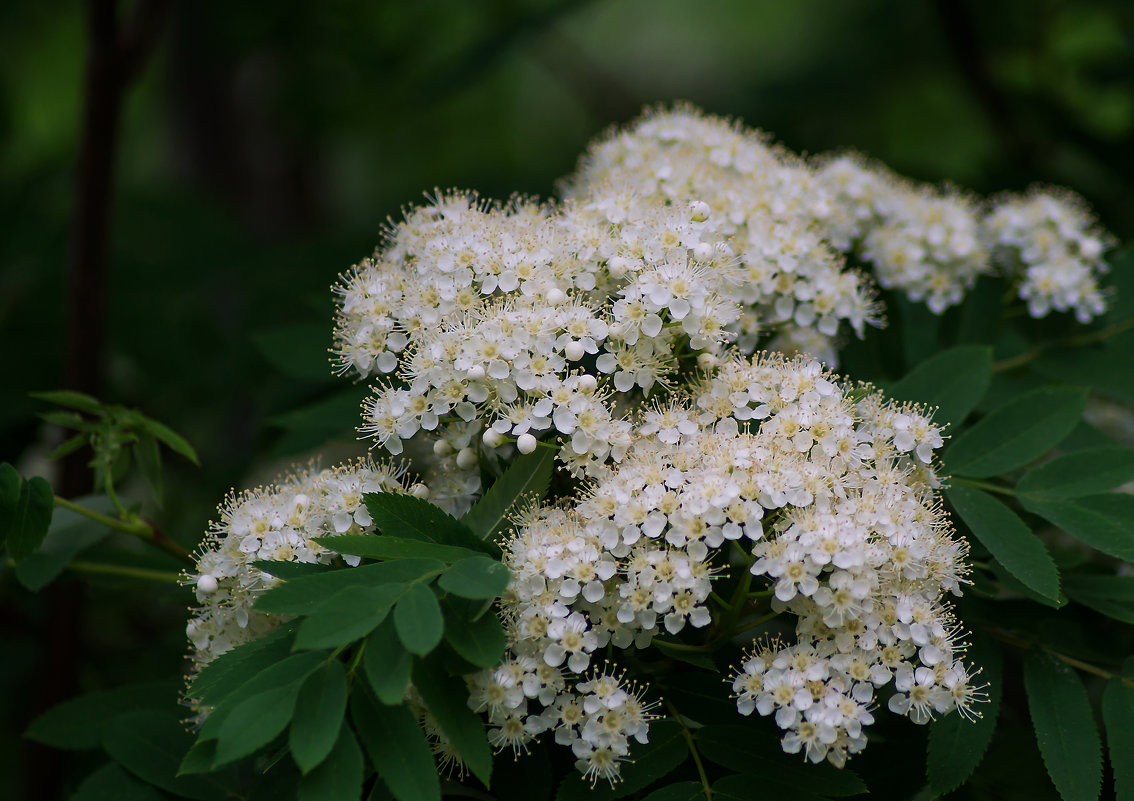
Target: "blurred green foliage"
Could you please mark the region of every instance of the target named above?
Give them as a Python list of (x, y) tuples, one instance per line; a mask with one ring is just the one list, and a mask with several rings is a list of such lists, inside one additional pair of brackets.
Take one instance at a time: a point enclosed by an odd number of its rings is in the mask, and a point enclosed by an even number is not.
[[(345, 381), (319, 376), (318, 353), (298, 352), (292, 370), (278, 348), (280, 325), (324, 325), (330, 346), (331, 282), (378, 244), (384, 220), (434, 187), (471, 187), (493, 198), (520, 192), (549, 197), (591, 138), (612, 124), (629, 121), (647, 104), (685, 98), (709, 111), (739, 117), (798, 151), (856, 148), (917, 179), (954, 182), (985, 194), (1037, 181), (1065, 185), (1083, 193), (1121, 240), (1134, 234), (1134, 5), (1125, 0), (1008, 0), (999, 3), (862, 0), (858, 3), (646, 0), (424, 0), (420, 2), (174, 3), (155, 54), (125, 103), (112, 220), (105, 401), (136, 407), (188, 435), (204, 465), (169, 464), (164, 511), (149, 510), (175, 540), (192, 547), (227, 489), (265, 479), (318, 440), (287, 435), (272, 421), (304, 402), (326, 397), (341, 406)], [(0, 456), (36, 473), (56, 434), (37, 422), (29, 392), (60, 386), (64, 337), (63, 282), (82, 99), (85, 25), (82, 3), (10, 0), (0, 5), (0, 337), (4, 377), (0, 384)], [(125, 593), (104, 582), (83, 607), (74, 678), (84, 690), (180, 671), (184, 592), (155, 589), (150, 608), (124, 607)], [(8, 573), (0, 574), (5, 650), (0, 679), (7, 688), (34, 687), (52, 617), (50, 598), (22, 595)], [(0, 703), (0, 762), (7, 776), (20, 776), (18, 735), (31, 715), (34, 692), (8, 693)], [(1015, 752), (1022, 775), (1037, 774), (1035, 753)], [(73, 787), (84, 766), (71, 764), (61, 786)], [(362, 452), (343, 430), (344, 453)]]

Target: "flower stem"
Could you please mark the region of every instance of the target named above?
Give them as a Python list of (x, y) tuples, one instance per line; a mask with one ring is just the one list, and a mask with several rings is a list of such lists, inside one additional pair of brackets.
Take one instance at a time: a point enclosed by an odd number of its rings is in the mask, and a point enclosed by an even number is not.
[(79, 572), (119, 576), (129, 578), (175, 584), (180, 583), (181, 577), (177, 572), (142, 568), (132, 566), (76, 560), (69, 563), (65, 568)]
[(993, 368), (994, 373), (1016, 368), (1029, 363), (1043, 354), (1047, 349), (1057, 346), (1079, 346), (1099, 343), (1134, 328), (1134, 317), (1111, 325), (1097, 331), (1085, 333), (1069, 337), (1065, 339), (1039, 344), (1029, 350), (1015, 356), (994, 363)]
[(675, 721), (681, 726), (683, 736), (687, 744), (699, 775), (703, 791), (706, 801), (712, 801), (713, 792), (703, 763), (691, 732), (684, 722), (680, 714), (669, 699), (664, 699), (664, 703)]
[(196, 564), (191, 553), (158, 530), (151, 524), (139, 518), (132, 520), (124, 520), (106, 515), (55, 495), (54, 501), (55, 506), (67, 509), (90, 519), (116, 531), (140, 538), (160, 548), (176, 558), (191, 565)]

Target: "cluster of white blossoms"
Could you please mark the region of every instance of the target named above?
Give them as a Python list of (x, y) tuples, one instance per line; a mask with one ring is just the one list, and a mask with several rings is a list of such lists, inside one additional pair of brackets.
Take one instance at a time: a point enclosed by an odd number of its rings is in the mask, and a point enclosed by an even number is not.
[[(714, 233), (724, 235), (723, 248), (732, 254), (749, 285), (746, 298), (760, 313), (759, 325), (783, 323), (772, 349), (826, 356), (839, 321), (846, 319), (855, 329), (877, 316), (861, 276), (842, 267), (843, 254), (852, 254), (873, 268), (873, 276), (883, 288), (899, 290), (938, 313), (958, 303), (981, 275), (1001, 270), (1018, 282), (1020, 295), (1036, 318), (1055, 311), (1072, 311), (1085, 323), (1106, 307), (1096, 280), (1105, 267), (1101, 257), (1112, 240), (1099, 230), (1082, 200), (1066, 192), (1033, 191), (1026, 196), (1006, 196), (985, 204), (959, 189), (914, 183), (856, 155), (822, 156), (809, 162), (768, 143), (767, 136), (686, 106), (651, 111), (636, 123), (594, 144), (566, 185), (568, 197), (596, 200), (628, 187), (642, 197), (707, 204)], [(736, 327), (742, 347), (751, 341), (749, 319), (744, 317)], [(754, 287), (767, 294), (756, 298)]]
[(1110, 236), (1099, 228), (1083, 199), (1064, 190), (1045, 192), (1033, 192), (1025, 196), (1009, 195), (997, 199), (985, 224), (988, 239), (1005, 268), (1020, 279), (1019, 296), (1025, 300), (1033, 317), (1043, 317), (1052, 309), (1062, 312), (1073, 311), (1080, 322), (1087, 322), (1106, 311), (1106, 301), (1098, 283), (1099, 276), (1108, 270), (1102, 254), (1113, 244)]
[[(958, 591), (965, 572), (963, 544), (953, 539), (934, 492), (933, 451), (942, 445), (941, 432), (919, 408), (891, 403), (867, 388), (843, 386), (813, 360), (766, 355), (752, 360), (735, 355), (689, 386), (689, 392), (638, 411), (629, 448), (573, 501), (527, 510), (505, 548), (512, 579), (502, 604), (512, 655), (505, 665), (476, 677), (475, 707), (488, 710), (496, 740), (519, 747), (559, 720), (553, 704), (591, 669), (593, 655), (608, 646), (644, 649), (657, 637), (708, 626), (713, 618), (708, 604), (713, 580), (729, 563), (727, 548), (740, 548), (754, 575), (768, 582), (772, 611), (796, 616), (797, 645), (763, 649), (743, 664), (734, 684), (740, 712), (776, 713), (789, 752), (805, 745), (809, 758), (841, 764), (865, 745), (876, 689), (894, 681), (889, 708), (920, 723), (956, 707), (967, 712), (976, 695), (955, 629), (941, 598)], [(605, 775), (589, 761), (580, 768), (592, 775)]]
[[(306, 469), (273, 485), (230, 496), (220, 508), (220, 516), (200, 546), (196, 571), (187, 577), (195, 587), (197, 603), (186, 632), (193, 648), (192, 661), (196, 670), (232, 648), (272, 632), (280, 623), (280, 618), (251, 608), (259, 595), (279, 583), (279, 579), (253, 566), (259, 560), (328, 564), (337, 554), (320, 546), (313, 538), (348, 533), (373, 533), (373, 526), (362, 496), (374, 492), (404, 492), (403, 469), (361, 460), (325, 470)], [(349, 564), (358, 564), (358, 557), (343, 556)], [(417, 484), (412, 489), (419, 494), (425, 489)]]

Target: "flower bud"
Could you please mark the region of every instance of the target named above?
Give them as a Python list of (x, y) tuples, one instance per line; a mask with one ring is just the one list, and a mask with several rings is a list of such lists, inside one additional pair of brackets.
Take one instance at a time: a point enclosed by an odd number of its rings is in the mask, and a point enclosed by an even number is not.
[(702, 222), (708, 219), (711, 213), (711, 209), (708, 204), (703, 201), (695, 200), (690, 205), (691, 218), (693, 222)]
[(588, 374), (584, 374), (579, 377), (578, 386), (579, 390), (585, 393), (592, 393), (597, 387), (597, 379), (592, 375)]
[(410, 489), (410, 494), (419, 499), (427, 499), (430, 494), (429, 488), (425, 485), (421, 483), (416, 483)]
[(567, 359), (571, 361), (577, 361), (583, 357), (585, 351), (583, 345), (577, 341), (571, 341), (564, 347), (564, 354)]
[(536, 438), (530, 434), (526, 433), (519, 436), (516, 443), (517, 448), (521, 454), (529, 454), (535, 451), (537, 444)]
[(476, 364), (469, 368), (466, 373), (467, 378), (471, 380), (479, 380), (485, 378), (485, 369), (482, 365)]
[(482, 441), (487, 447), (494, 448), (498, 447), (503, 443), (504, 439), (503, 435), (494, 429), (488, 428), (482, 436)]
[(463, 448), (457, 455), (456, 462), (459, 468), (467, 470), (471, 469), (478, 464), (478, 457), (476, 451), (472, 448)]
[(697, 362), (700, 369), (707, 371), (712, 369), (719, 364), (719, 359), (714, 354), (703, 352), (697, 356)]
[(699, 261), (707, 261), (713, 256), (713, 247), (708, 243), (701, 242), (697, 244), (693, 249), (694, 258)]
[(566, 295), (562, 290), (556, 287), (548, 291), (546, 298), (548, 303), (555, 306), (562, 304), (566, 299)]
[(209, 595), (215, 592), (218, 588), (218, 583), (216, 578), (210, 574), (202, 574), (198, 579), (196, 585), (197, 590), (202, 594)]
[(449, 455), (454, 451), (448, 440), (440, 439), (433, 444), (433, 451), (436, 456), (441, 457), (445, 457)]

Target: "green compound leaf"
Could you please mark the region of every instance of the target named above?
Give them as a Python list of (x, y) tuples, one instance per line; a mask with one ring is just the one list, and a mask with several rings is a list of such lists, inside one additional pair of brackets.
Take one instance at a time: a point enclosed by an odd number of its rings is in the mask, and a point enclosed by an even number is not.
[(227, 794), (225, 788), (212, 777), (178, 775), (179, 763), (190, 747), (192, 735), (187, 732), (176, 713), (151, 710), (138, 710), (118, 716), (107, 725), (103, 733), (102, 744), (111, 757), (137, 777), (175, 795), (200, 801), (212, 801)]
[(1077, 575), (1067, 577), (1064, 583), (1064, 590), (1070, 598), (1081, 604), (1112, 618), (1134, 625), (1134, 576), (1100, 575)]
[(889, 388), (888, 394), (896, 400), (917, 402), (928, 407), (938, 406), (938, 411), (933, 415), (935, 422), (960, 424), (976, 406), (987, 390), (992, 378), (992, 349), (984, 346), (964, 346), (942, 351), (920, 364)]
[(410, 684), (413, 659), (399, 640), (392, 621), (387, 620), (369, 635), (363, 659), (363, 668), (370, 686), (381, 703), (393, 706), (401, 703)]
[(443, 590), (461, 597), (473, 599), (492, 599), (502, 594), (507, 587), (510, 577), (509, 569), (501, 563), (486, 557), (479, 556), (458, 561), (440, 576), (438, 583)]
[(495, 544), (483, 541), (464, 524), (433, 504), (408, 494), (390, 493), (369, 493), (364, 496), (366, 505), (375, 525), (383, 534), (443, 545), (462, 547), (498, 558), (501, 552)]
[(1110, 760), (1114, 774), (1116, 801), (1134, 801), (1134, 761), (1131, 757), (1134, 752), (1134, 688), (1124, 682), (1119, 678), (1113, 678), (1108, 681), (1103, 697), (1102, 709)]
[(993, 411), (970, 428), (960, 433), (945, 452), (943, 460), (950, 472), (959, 475), (982, 477), (1000, 475), (1025, 465), (1043, 455), (1071, 432), (1080, 421), (1086, 400), (1086, 390), (1072, 387), (1044, 387), (1023, 393)]
[(929, 730), (927, 760), (927, 779), (930, 787), (936, 795), (943, 795), (958, 787), (970, 777), (982, 760), (992, 739), (997, 723), (1001, 697), (1002, 661), (999, 649), (974, 634), (974, 646), (970, 652), (973, 662), (982, 668), (979, 677), (974, 677), (973, 681), (984, 681), (989, 702), (979, 706), (974, 710), (982, 716), (973, 722), (954, 712), (931, 723)]
[(1055, 602), (1059, 601), (1059, 573), (1054, 563), (1041, 542), (1021, 519), (1008, 507), (984, 491), (958, 484), (946, 490), (946, 497), (975, 536), (1001, 565), (1023, 584), (1042, 596)]
[(1125, 561), (1134, 561), (1134, 496), (1120, 493), (1104, 493), (1068, 500), (1041, 500), (1023, 495), (1020, 499), (1025, 508), (1041, 516), (1089, 546)]
[(305, 650), (335, 647), (352, 642), (367, 635), (384, 620), (392, 607), (408, 591), (409, 585), (400, 582), (369, 586), (349, 586), (340, 590), (317, 607), (299, 626), (294, 645), (294, 650)]
[(168, 797), (152, 785), (142, 782), (113, 762), (108, 762), (84, 779), (75, 793), (69, 797), (69, 801), (168, 801)]
[(1086, 691), (1078, 677), (1068, 665), (1044, 652), (1033, 649), (1025, 659), (1024, 675), (1030, 713), (1035, 728), (1039, 749), (1050, 777), (1064, 801), (1097, 801), (1101, 784), (1101, 744)]
[(298, 801), (357, 801), (361, 797), (364, 774), (364, 758), (357, 741), (345, 722), (340, 725), (337, 738), (330, 753), (320, 765), (302, 778), (298, 786)]
[(297, 765), (304, 774), (309, 772), (327, 758), (336, 744), (346, 711), (348, 688), (346, 670), (341, 661), (331, 660), (309, 676), (301, 686), (289, 732), (289, 748)]
[(330, 571), (307, 576), (298, 577), (284, 582), (260, 596), (255, 605), (256, 610), (285, 615), (303, 615), (312, 613), (332, 595), (349, 586), (370, 586), (388, 583), (409, 583), (431, 574), (439, 574), (447, 567), (443, 562), (432, 559), (401, 559), (382, 563), (362, 565), (356, 568)]
[(198, 701), (205, 706), (217, 706), (230, 694), (265, 669), (290, 656), (292, 639), (295, 631), (295, 624), (287, 624), (263, 637), (238, 646), (216, 658), (200, 672), (188, 690), (188, 696)]
[(449, 600), (443, 606), (445, 617), (445, 639), (457, 654), (478, 667), (493, 667), (499, 663), (507, 646), (506, 635), (498, 617), (490, 610), (474, 619), (469, 619), (464, 610)]
[(319, 537), (314, 539), (322, 546), (339, 553), (377, 559), (428, 558), (450, 563), (473, 556), (479, 556), (481, 552), (462, 547), (426, 542), (416, 539), (385, 535), (347, 534), (337, 536)]
[(487, 788), (490, 784), (492, 765), (492, 755), (482, 719), (468, 707), (469, 694), (462, 678), (449, 676), (443, 665), (443, 658), (436, 653), (429, 658), (419, 661), (414, 671), (414, 685), (422, 697), (426, 706), (457, 754), (469, 769)]
[(440, 801), (440, 785), (431, 747), (413, 713), (405, 706), (389, 706), (374, 703), (361, 692), (354, 692), (351, 701), (351, 717), (362, 744), (380, 778), (398, 801)]
[(442, 612), (436, 596), (430, 587), (422, 583), (414, 583), (394, 608), (393, 618), (398, 637), (409, 652), (421, 656), (429, 653), (440, 643), (444, 629), (444, 622)]
[(732, 770), (754, 775), (772, 777), (803, 792), (814, 792), (833, 797), (853, 796), (867, 792), (867, 786), (852, 769), (837, 769), (827, 763), (809, 764), (783, 752), (778, 739), (751, 725), (730, 724), (707, 726), (696, 731), (697, 745), (705, 759)]
[(612, 786), (601, 781), (592, 788), (590, 782), (577, 773), (573, 773), (561, 783), (556, 797), (558, 801), (606, 801), (630, 795), (677, 769), (689, 756), (688, 746), (679, 724), (670, 720), (663, 720), (651, 724), (648, 744), (632, 743), (628, 760), (621, 764), (621, 782)]
[(483, 539), (493, 541), (509, 529), (508, 517), (511, 512), (527, 503), (542, 500), (548, 490), (554, 466), (554, 451), (549, 448), (538, 448), (533, 453), (519, 455), (482, 497), (461, 520), (474, 534)]
[[(109, 535), (110, 529), (90, 518), (65, 508), (59, 508), (53, 513), (51, 525), (40, 547), (33, 553), (18, 563), (14, 571), (17, 578), (23, 586), (32, 591), (38, 591), (59, 576), (74, 557), (80, 552), (98, 543)], [(75, 501), (86, 508), (103, 513), (112, 513), (114, 508), (108, 496), (88, 496)]]
[(51, 524), (54, 508), (54, 492), (46, 480), (37, 476), (21, 483), (19, 496), (6, 539), (9, 553), (12, 559), (18, 562), (35, 552), (43, 541)]
[(1105, 492), (1134, 479), (1134, 449), (1115, 447), (1096, 447), (1081, 450), (1053, 459), (1030, 470), (1021, 479), (1017, 486), (1017, 492), (1052, 499), (1078, 498), (1082, 496)]
[(292, 718), (300, 688), (299, 682), (263, 691), (245, 698), (236, 704), (219, 729), (214, 767), (219, 767), (253, 753), (269, 743), (287, 727)]

